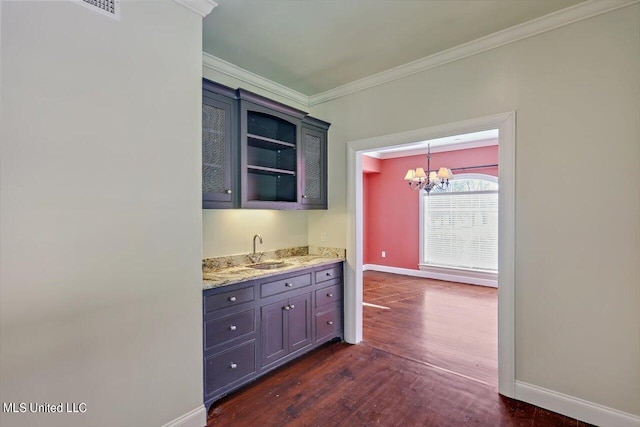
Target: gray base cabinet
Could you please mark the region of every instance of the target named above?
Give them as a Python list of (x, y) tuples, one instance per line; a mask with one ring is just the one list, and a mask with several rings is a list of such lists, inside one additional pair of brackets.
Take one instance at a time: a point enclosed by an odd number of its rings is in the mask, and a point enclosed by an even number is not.
[(335, 263), (203, 291), (204, 401), (207, 408), (214, 401), (312, 349), (334, 338), (343, 338), (343, 302), (343, 261)]

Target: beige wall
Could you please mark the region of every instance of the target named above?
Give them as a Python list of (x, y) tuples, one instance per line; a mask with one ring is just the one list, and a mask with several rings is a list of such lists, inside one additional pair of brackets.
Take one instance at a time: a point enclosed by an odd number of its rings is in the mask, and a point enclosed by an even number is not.
[(87, 403), (86, 414), (0, 414), (1, 426), (159, 426), (202, 406), (200, 119), (201, 79), (201, 17), (169, 0), (160, 2), (122, 2), (122, 21), (115, 21), (71, 2), (2, 2), (0, 192), (0, 324), (0, 401), (5, 402)]
[[(231, 210), (208, 209), (202, 210), (203, 226), (203, 258), (252, 252), (252, 239), (254, 234), (262, 234), (264, 244), (257, 247), (262, 251), (300, 246), (307, 246), (308, 211), (289, 211), (245, 210), (237, 209)], [(203, 72), (204, 77), (233, 88), (241, 87), (304, 111), (309, 111), (307, 107), (237, 79), (204, 67)]]
[[(309, 244), (316, 245), (322, 230), (332, 230), (331, 245), (346, 247), (346, 185), (345, 144), (350, 141), (512, 111), (517, 111), (516, 158), (516, 360), (516, 379), (640, 416), (640, 220), (640, 11), (640, 5), (635, 4), (471, 57), (313, 107), (311, 114), (333, 123), (330, 132), (330, 211), (309, 213)], [(611, 176), (591, 170), (617, 171)]]
[(263, 238), (263, 245), (257, 243), (256, 250), (261, 252), (278, 249), (302, 246), (307, 246), (307, 214), (303, 211), (291, 211), (226, 209), (220, 210), (207, 209), (202, 211), (203, 225), (203, 257), (207, 258), (235, 254), (248, 253), (252, 251), (253, 235), (260, 234)]

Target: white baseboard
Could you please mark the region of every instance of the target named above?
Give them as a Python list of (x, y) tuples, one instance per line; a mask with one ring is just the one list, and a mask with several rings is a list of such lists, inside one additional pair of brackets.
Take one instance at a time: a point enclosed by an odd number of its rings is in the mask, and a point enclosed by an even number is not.
[(640, 427), (640, 416), (627, 413), (571, 396), (519, 381), (515, 381), (515, 398), (522, 401), (592, 424), (604, 427)]
[(202, 427), (206, 426), (207, 420), (207, 413), (206, 409), (204, 405), (203, 405), (163, 425), (162, 427)]
[(404, 275), (448, 281), (497, 288), (497, 284), (495, 280), (472, 277), (455, 274), (438, 273), (427, 271), (417, 270), (372, 264), (363, 264), (363, 271), (370, 270)]

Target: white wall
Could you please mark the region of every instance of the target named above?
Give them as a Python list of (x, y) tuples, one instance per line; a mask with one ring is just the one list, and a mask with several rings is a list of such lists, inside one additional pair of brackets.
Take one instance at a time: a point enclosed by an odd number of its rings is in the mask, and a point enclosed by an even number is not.
[[(307, 246), (308, 211), (279, 211), (239, 209), (229, 210), (207, 209), (202, 211), (203, 229), (203, 257), (213, 257), (251, 252), (253, 234), (262, 234), (264, 244), (259, 246), (259, 250), (263, 251), (301, 246)], [(233, 88), (243, 88), (299, 109), (305, 111), (309, 111), (307, 107), (230, 76), (215, 71), (203, 66), (203, 76), (211, 80)]]
[[(516, 379), (632, 414), (640, 415), (640, 180), (640, 7), (639, 3), (477, 55), (315, 106), (311, 114), (332, 123), (330, 134), (330, 211), (309, 214), (309, 245), (319, 244), (321, 230), (335, 230), (330, 246), (346, 246), (347, 234), (345, 182), (346, 178), (346, 142), (517, 110), (516, 161)], [(616, 171), (612, 177), (601, 171)]]
[(71, 2), (2, 2), (1, 96), (0, 309), (2, 331), (0, 347), (1, 402), (86, 402), (86, 414), (1, 414), (1, 426), (158, 426), (202, 406), (200, 121), (201, 77), (201, 17), (169, 0), (148, 2), (122, 2), (122, 19), (119, 23)]

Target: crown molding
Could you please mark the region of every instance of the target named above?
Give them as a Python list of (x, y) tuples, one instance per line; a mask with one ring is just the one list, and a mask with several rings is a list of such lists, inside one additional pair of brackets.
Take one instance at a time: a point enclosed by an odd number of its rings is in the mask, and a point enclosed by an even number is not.
[(307, 107), (309, 106), (309, 97), (301, 93), (235, 65), (207, 53), (203, 51), (203, 67), (207, 68), (250, 84), (270, 93), (277, 95)]
[(418, 73), (439, 66), (530, 37), (576, 22), (640, 2), (640, 0), (590, 0), (492, 34), (447, 50), (402, 65), (337, 87), (309, 97), (309, 106), (315, 105), (376, 86)]
[(214, 0), (172, 0), (176, 3), (181, 5), (194, 12), (198, 14), (204, 18), (218, 5)]

